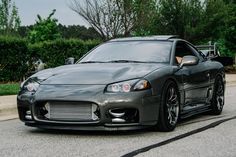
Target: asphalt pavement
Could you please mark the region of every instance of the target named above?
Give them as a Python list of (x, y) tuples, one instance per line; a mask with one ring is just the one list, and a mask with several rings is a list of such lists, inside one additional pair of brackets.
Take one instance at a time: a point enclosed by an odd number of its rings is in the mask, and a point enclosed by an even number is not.
[(62, 157), (67, 156), (85, 157), (89, 156), (116, 157), (122, 156), (131, 157), (133, 156), (162, 157), (236, 157), (236, 108), (236, 85), (232, 85), (226, 87), (226, 103), (222, 114), (218, 116), (203, 114), (195, 116), (180, 122), (175, 130), (167, 133), (148, 130), (121, 132), (105, 132), (67, 131), (39, 130), (41, 129), (27, 127), (17, 119), (0, 121), (0, 157), (15, 157), (62, 156)]

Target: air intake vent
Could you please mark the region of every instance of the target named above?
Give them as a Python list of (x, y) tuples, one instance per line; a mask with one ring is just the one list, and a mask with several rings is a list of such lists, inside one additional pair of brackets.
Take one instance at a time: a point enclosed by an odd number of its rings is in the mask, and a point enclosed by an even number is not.
[(98, 116), (95, 114), (97, 110), (97, 105), (91, 103), (75, 102), (48, 102), (45, 104), (45, 108), (47, 112), (48, 113), (43, 116), (45, 117), (49, 120), (62, 121), (93, 121), (98, 120)]

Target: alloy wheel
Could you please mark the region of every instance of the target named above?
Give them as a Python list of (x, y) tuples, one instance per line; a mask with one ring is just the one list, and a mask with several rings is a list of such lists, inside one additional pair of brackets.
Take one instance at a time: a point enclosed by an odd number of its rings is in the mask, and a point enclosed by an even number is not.
[(178, 119), (179, 113), (179, 104), (178, 95), (176, 89), (172, 86), (170, 86), (167, 93), (166, 101), (167, 111), (169, 124), (173, 126), (174, 125), (176, 124)]
[(222, 81), (220, 80), (222, 79), (218, 79), (216, 93), (216, 98), (217, 108), (218, 110), (222, 110), (222, 109), (224, 105), (224, 86)]

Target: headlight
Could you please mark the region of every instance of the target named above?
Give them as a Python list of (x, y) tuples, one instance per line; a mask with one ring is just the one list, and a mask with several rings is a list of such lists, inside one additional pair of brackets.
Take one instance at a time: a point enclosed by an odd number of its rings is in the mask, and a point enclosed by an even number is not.
[(40, 84), (36, 81), (31, 79), (27, 80), (23, 85), (22, 88), (30, 92), (36, 92)]
[(111, 92), (115, 93), (120, 92), (126, 92), (137, 91), (144, 90), (152, 88), (151, 87), (150, 83), (146, 80), (142, 79), (143, 80), (136, 79), (135, 80), (131, 80), (117, 83), (111, 84), (107, 86), (105, 91), (107, 92)]

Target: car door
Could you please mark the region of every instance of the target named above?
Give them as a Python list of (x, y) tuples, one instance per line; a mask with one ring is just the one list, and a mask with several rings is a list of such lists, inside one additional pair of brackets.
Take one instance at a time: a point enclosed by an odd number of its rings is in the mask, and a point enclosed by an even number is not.
[[(199, 58), (199, 62), (197, 65), (189, 66), (184, 66), (181, 70), (180, 68), (180, 73), (182, 76), (182, 80), (184, 92), (185, 101), (184, 103), (184, 107), (188, 106), (192, 107), (191, 106), (195, 107), (198, 105), (202, 105), (206, 103), (208, 95), (209, 95), (210, 77), (210, 71), (206, 62), (191, 45), (186, 42), (182, 41), (178, 41), (176, 45), (176, 49), (175, 54), (176, 58), (180, 57), (181, 58), (185, 56), (190, 55), (195, 56)], [(176, 63), (179, 64), (181, 63)]]

